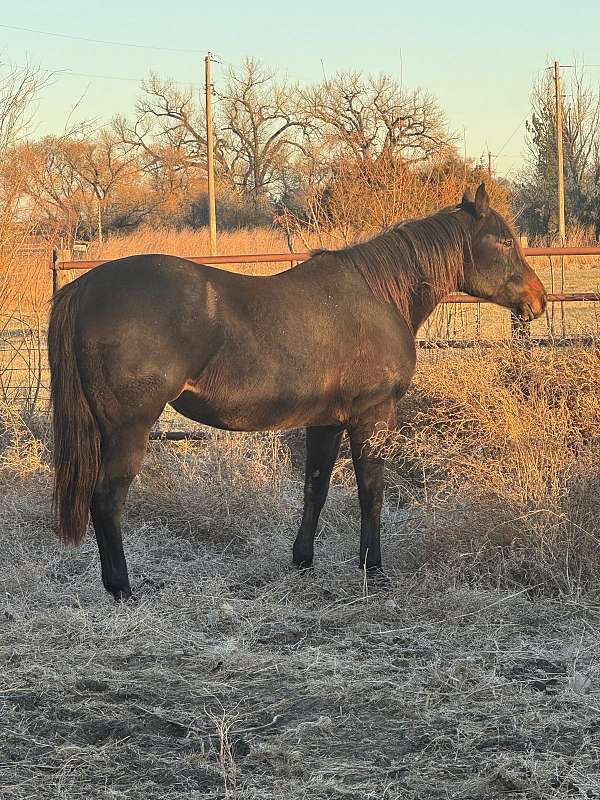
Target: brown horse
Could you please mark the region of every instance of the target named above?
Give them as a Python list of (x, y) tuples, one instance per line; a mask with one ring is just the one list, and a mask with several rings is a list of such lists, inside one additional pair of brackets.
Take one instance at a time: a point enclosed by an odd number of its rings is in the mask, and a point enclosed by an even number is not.
[(383, 486), (383, 464), (368, 444), (377, 425), (393, 426), (397, 399), (406, 391), (415, 368), (415, 332), (446, 293), (459, 289), (506, 307), (526, 321), (543, 314), (546, 303), (544, 286), (526, 262), (508, 222), (491, 209), (483, 183), (474, 197), (465, 195), (461, 203), (425, 218), (399, 224), (369, 241), (337, 251), (320, 251), (297, 268), (271, 277), (241, 276), (165, 255), (140, 255), (107, 263), (64, 287), (54, 298), (48, 335), (54, 427), (55, 505), (59, 533), (66, 542), (79, 543), (85, 535), (90, 509), (99, 549), (104, 587), (119, 601), (132, 595), (121, 537), (121, 516), (129, 486), (141, 466), (150, 430), (168, 402), (186, 417), (221, 429), (247, 431), (306, 427), (306, 469), (303, 516), (293, 549), (293, 562), (303, 567), (312, 564), (314, 537), (344, 430), (349, 434), (362, 514), (359, 563), (371, 574), (382, 573), (379, 533)]

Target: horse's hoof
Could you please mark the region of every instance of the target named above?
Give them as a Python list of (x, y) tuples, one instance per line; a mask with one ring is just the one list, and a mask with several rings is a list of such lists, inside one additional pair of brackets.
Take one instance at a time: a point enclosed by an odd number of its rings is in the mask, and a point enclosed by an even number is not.
[(384, 590), (388, 588), (390, 584), (390, 579), (380, 566), (375, 567), (366, 567), (366, 575), (368, 584), (371, 589)]
[(294, 566), (301, 570), (305, 570), (312, 567), (314, 554), (313, 552), (309, 552), (296, 542), (292, 551), (292, 561)]
[(137, 602), (135, 597), (133, 595), (130, 588), (127, 588), (111, 592), (116, 603), (121, 604), (127, 602)]
[(300, 559), (296, 560), (294, 557), (293, 561), (293, 565), (297, 568), (298, 571), (303, 572), (312, 569), (313, 563), (312, 558), (311, 560), (305, 559)]

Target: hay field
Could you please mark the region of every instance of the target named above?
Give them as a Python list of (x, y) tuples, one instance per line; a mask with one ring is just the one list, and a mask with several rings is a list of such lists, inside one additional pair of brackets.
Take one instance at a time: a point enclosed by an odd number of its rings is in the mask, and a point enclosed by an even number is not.
[(142, 473), (133, 485), (125, 526), (126, 549), (138, 603), (116, 607), (102, 590), (93, 536), (78, 550), (61, 548), (51, 533), (47, 426), (35, 417), (27, 427), (5, 407), (0, 438), (1, 639), (0, 796), (9, 800), (164, 800), (306, 800), (560, 799), (600, 797), (600, 586), (600, 351), (596, 348), (528, 351), (500, 346), (493, 350), (422, 354), (414, 386), (399, 405), (400, 433), (379, 443), (389, 456), (382, 541), (390, 588), (372, 595), (355, 566), (358, 543), (358, 505), (347, 449), (342, 453), (319, 531), (314, 571), (299, 574), (290, 567), (290, 551), (301, 509), (301, 433), (246, 435), (209, 432), (203, 442), (151, 445)]
[[(133, 254), (158, 252), (182, 256), (196, 256), (210, 253), (208, 229), (178, 230), (170, 228), (140, 230), (128, 235), (110, 237), (103, 245), (92, 243), (86, 257), (92, 259), (113, 259)], [(505, 338), (510, 335), (510, 314), (489, 304), (445, 306), (440, 307), (422, 331), (427, 338)], [(4, 304), (0, 285), (0, 317), (8, 312), (27, 316), (34, 312), (45, 316), (51, 292), (51, 276), (47, 257), (14, 259), (4, 270), (4, 280), (8, 288)], [(575, 292), (600, 292), (600, 258), (568, 257), (564, 259), (564, 286), (560, 259), (543, 257), (529, 259), (550, 292), (553, 284), (556, 291)], [(533, 336), (582, 334), (600, 328), (600, 303), (567, 303), (550, 308), (547, 319), (536, 323), (532, 328)], [(260, 227), (219, 233), (219, 254), (226, 255), (288, 251), (287, 239), (280, 229)], [(221, 264), (220, 268), (251, 274), (270, 275), (289, 267), (286, 263)], [(341, 242), (332, 238), (327, 240), (294, 241), (294, 250), (301, 251), (310, 247), (339, 246)], [(69, 281), (81, 275), (80, 271), (68, 271), (61, 274), (61, 281)]]
[[(48, 406), (48, 373), (45, 361), (44, 336), (51, 292), (51, 274), (47, 257), (38, 256), (31, 258), (13, 259), (2, 275), (4, 283), (0, 282), (0, 399), (19, 403), (29, 409)], [(511, 334), (510, 313), (490, 304), (440, 305), (419, 332), (420, 338), (436, 342), (453, 339), (507, 340)], [(91, 258), (117, 258), (135, 253), (164, 252), (179, 255), (196, 255), (210, 252), (208, 230), (143, 229), (130, 235), (110, 237), (103, 245), (93, 245), (87, 255)], [(587, 335), (600, 333), (600, 303), (567, 303), (551, 305), (545, 318), (531, 324), (531, 335), (535, 338)], [(280, 230), (263, 227), (222, 233), (219, 237), (219, 252), (223, 254), (287, 252), (287, 241)], [(565, 259), (565, 291), (600, 291), (600, 260), (575, 257)], [(556, 289), (562, 284), (559, 259), (542, 258), (530, 260), (549, 290), (553, 272)], [(250, 274), (272, 274), (288, 267), (285, 263), (226, 264), (220, 267)], [(81, 271), (61, 272), (61, 282), (76, 279)], [(166, 414), (160, 422), (164, 430), (174, 424)], [(340, 244), (334, 241), (314, 241), (313, 246)], [(306, 248), (304, 242), (294, 242), (297, 250)]]

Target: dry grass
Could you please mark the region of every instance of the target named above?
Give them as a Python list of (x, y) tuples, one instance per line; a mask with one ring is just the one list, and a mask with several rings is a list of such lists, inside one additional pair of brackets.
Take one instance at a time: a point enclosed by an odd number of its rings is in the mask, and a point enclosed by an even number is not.
[(497, 586), (537, 586), (542, 593), (570, 593), (596, 584), (599, 567), (600, 473), (598, 454), (600, 447), (600, 351), (597, 346), (585, 349), (525, 348), (500, 345), (467, 353), (429, 354), (426, 368), (422, 368), (402, 408), (399, 433), (382, 436), (381, 445), (394, 466), (390, 478), (399, 502), (426, 499), (425, 507), (434, 534), (427, 544), (427, 561), (471, 581), (483, 579)]
[[(89, 258), (103, 258), (112, 259), (139, 253), (164, 253), (183, 257), (206, 255), (210, 254), (210, 242), (208, 228), (195, 230), (187, 229), (160, 228), (158, 229), (142, 229), (132, 234), (110, 237), (102, 246), (94, 245), (90, 250)], [(279, 229), (267, 227), (257, 227), (221, 232), (218, 237), (218, 251), (220, 255), (227, 255), (261, 253), (285, 253), (289, 250), (285, 235)], [(241, 265), (223, 265), (223, 269), (245, 272), (249, 274), (271, 274), (287, 268), (287, 264), (271, 264), (257, 263)]]
[(401, 404), (402, 433), (384, 444), (392, 450), (384, 512), (383, 547), (391, 584), (385, 595), (366, 594), (356, 567), (358, 507), (347, 451), (343, 452), (320, 529), (314, 572), (296, 574), (288, 564), (302, 499), (300, 434), (224, 434), (210, 430), (202, 443), (153, 444), (131, 494), (126, 524), (126, 545), (138, 604), (115, 607), (101, 589), (96, 548), (91, 536), (80, 550), (63, 550), (50, 534), (50, 480), (44, 430), (29, 430), (5, 408), (0, 436), (0, 531), (2, 558), (0, 793), (6, 800), (66, 798), (297, 800), (435, 800), (449, 797), (536, 800), (600, 797), (599, 747), (598, 572), (600, 565), (600, 356), (597, 349), (514, 351), (424, 354), (413, 389)]
[[(182, 256), (200, 256), (210, 253), (208, 230), (163, 228), (155, 229), (143, 228), (131, 234), (111, 237), (102, 245), (92, 244), (87, 257), (112, 259), (139, 253), (159, 252)], [(507, 338), (510, 334), (510, 316), (507, 311), (488, 304), (441, 306), (423, 329), (427, 338)], [(51, 292), (51, 276), (48, 257), (12, 259), (10, 270), (4, 269), (8, 301), (3, 310), (26, 316), (32, 312), (45, 316)], [(548, 289), (554, 286), (554, 290), (600, 292), (600, 261), (596, 259), (573, 257), (564, 259), (564, 282), (560, 259), (535, 258), (531, 261)], [(573, 335), (600, 330), (600, 303), (566, 303), (562, 308), (558, 305), (551, 307), (547, 319), (537, 322), (533, 327), (534, 336), (557, 335)], [(219, 235), (219, 253), (225, 255), (288, 251), (287, 239), (280, 229), (268, 226), (224, 232)], [(289, 267), (288, 263), (257, 263), (221, 265), (221, 268), (248, 274), (273, 274)], [(312, 246), (334, 246), (340, 242), (318, 240), (307, 242)], [(78, 271), (62, 272), (61, 281), (71, 280), (80, 275)], [(306, 249), (307, 244), (297, 239), (294, 246), (299, 251)]]
[(40, 309), (51, 296), (52, 281), (50, 255), (44, 253), (20, 254), (18, 250), (9, 256), (0, 257), (0, 310), (5, 313), (11, 312), (22, 313), (31, 309)]
[(30, 257), (19, 257), (16, 247), (11, 253), (0, 258), (0, 408), (14, 405), (19, 407), (25, 416), (30, 416), (47, 405), (48, 389), (45, 338), (45, 332), (51, 292), (51, 274), (48, 260), (37, 253)]

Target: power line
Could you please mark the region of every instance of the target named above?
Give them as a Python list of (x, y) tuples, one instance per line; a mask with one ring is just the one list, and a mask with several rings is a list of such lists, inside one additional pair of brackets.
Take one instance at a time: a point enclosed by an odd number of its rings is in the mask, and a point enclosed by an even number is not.
[[(518, 158), (521, 156), (506, 154), (503, 152), (508, 145), (512, 140), (523, 124), (527, 119), (527, 117), (519, 122), (514, 130), (497, 153), (491, 153), (486, 144), (486, 149), (488, 160), (488, 169), (491, 177), (491, 171), (492, 159), (505, 158)], [(485, 157), (485, 156), (485, 152), (481, 157), (482, 163)]]
[(200, 54), (200, 50), (181, 48), (175, 48), (134, 43), (113, 41), (96, 39), (62, 33), (52, 32), (9, 25), (4, 24), (0, 24), (0, 28), (5, 29), (31, 33), (46, 36), (103, 45), (144, 49), (159, 51)]
[(495, 157), (499, 157), (507, 146), (512, 140), (523, 124), (527, 121), (528, 117), (527, 117), (520, 121), (512, 133), (503, 145), (495, 156)]
[(110, 76), (76, 72), (68, 68), (62, 68), (64, 69), (51, 70), (43, 69), (42, 71), (59, 76), (74, 77), (80, 77), (104, 80), (112, 80), (141, 83), (142, 79), (130, 77), (118, 76)]
[[(69, 77), (81, 77), (93, 79), (122, 81), (140, 83), (144, 82), (147, 78), (119, 76), (113, 76), (79, 72), (66, 68), (61, 68), (51, 69), (40, 67), (39, 70), (52, 76)], [(173, 79), (169, 79), (170, 82), (182, 86), (188, 86), (196, 88), (204, 85), (196, 82), (177, 81)], [(20, 69), (26, 69), (29, 68), (25, 65), (10, 63), (9, 67)]]
[(236, 65), (231, 62), (227, 60), (221, 55), (213, 53), (211, 55), (211, 61), (222, 66), (228, 66), (236, 68)]

